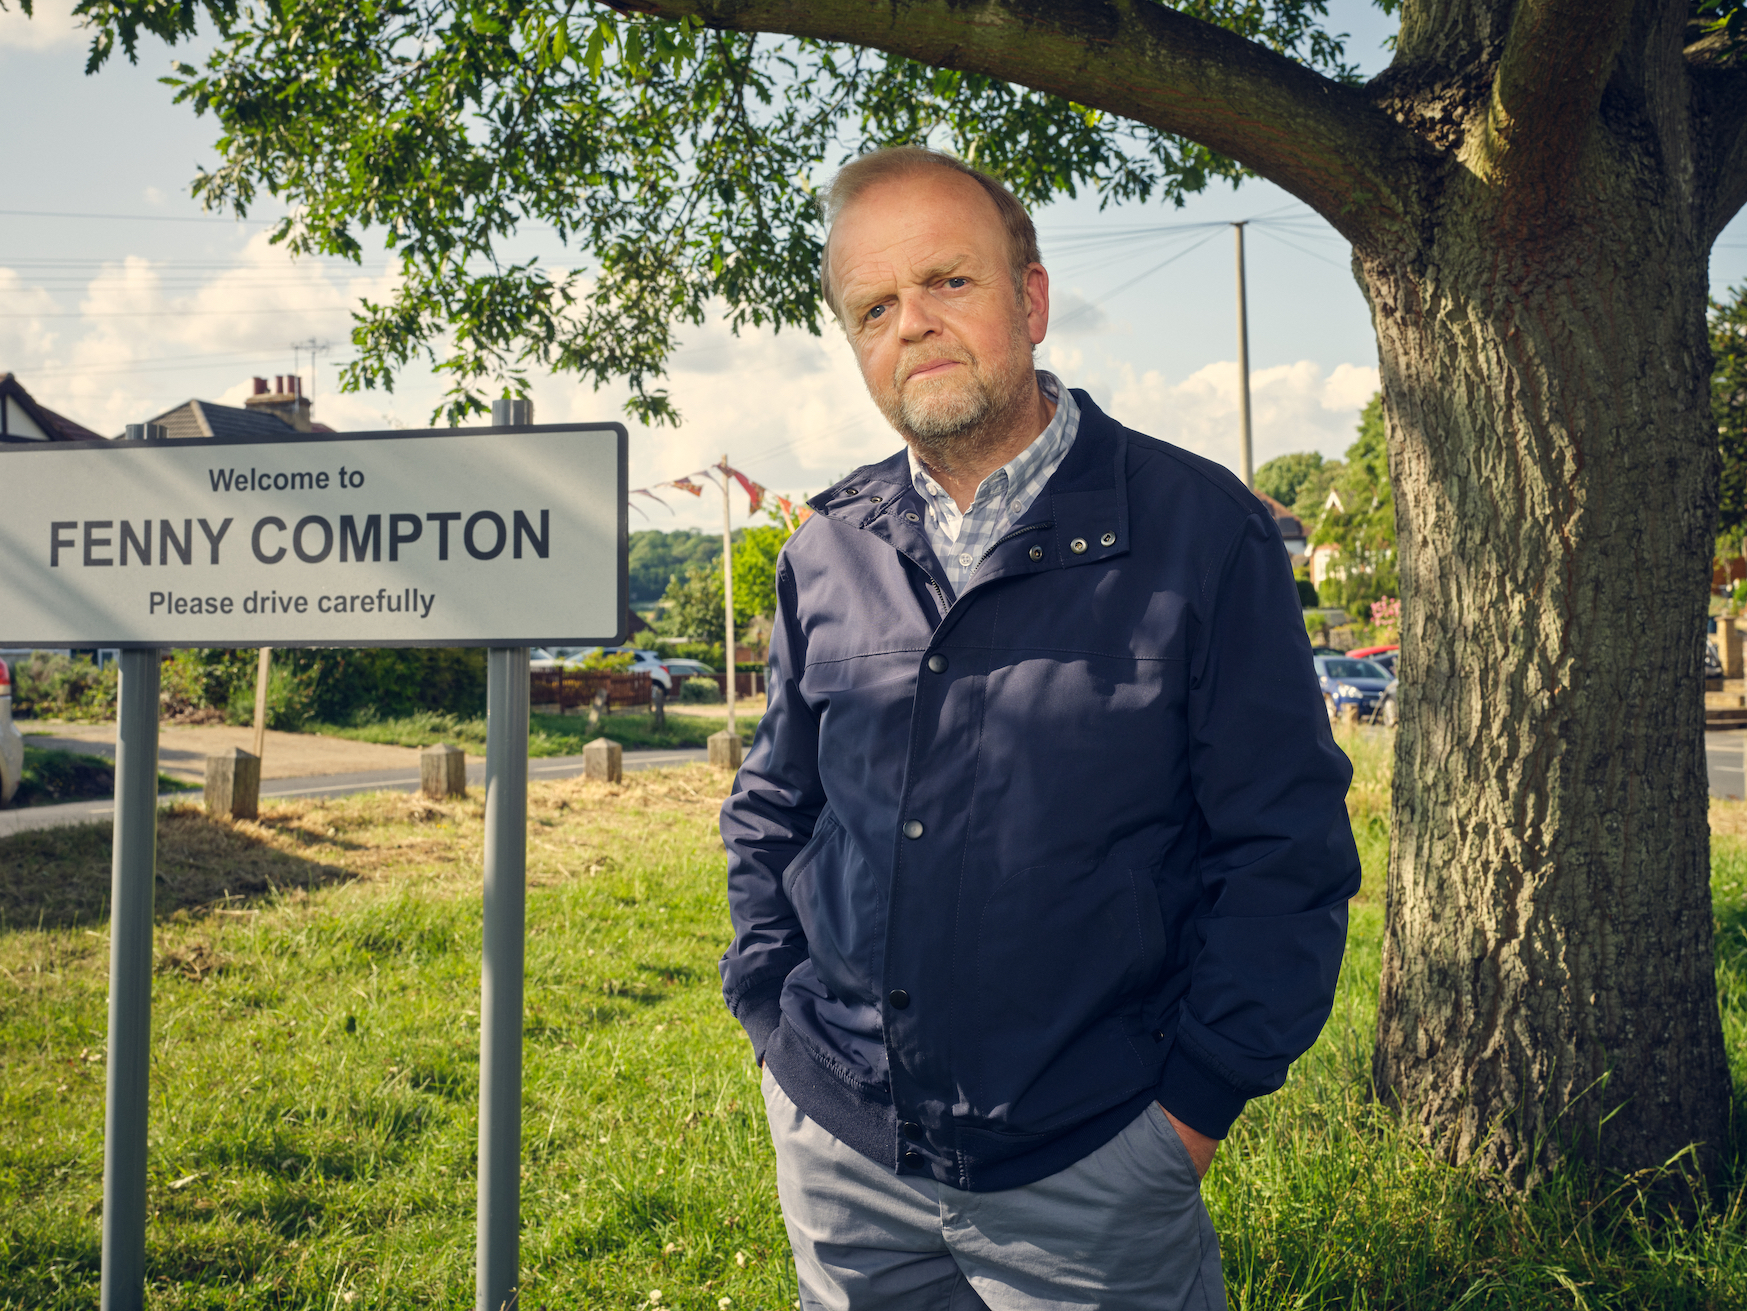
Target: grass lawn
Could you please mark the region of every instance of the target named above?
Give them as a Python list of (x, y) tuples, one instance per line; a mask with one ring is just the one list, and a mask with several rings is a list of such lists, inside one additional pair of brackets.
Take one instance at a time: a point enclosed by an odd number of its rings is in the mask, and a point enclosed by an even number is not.
[[(215, 823), (182, 806), (162, 819), (153, 1062), (148, 1305), (156, 1309), (472, 1307), (481, 803), (378, 796), (268, 804), (259, 823)], [(721, 1007), (715, 961), (728, 939), (715, 815), (727, 778), (698, 766), (630, 775), (622, 786), (574, 780), (530, 786), (523, 1263), (525, 1308), (789, 1308), (796, 1298), (749, 1047)], [(1482, 1175), (1435, 1162), (1364, 1098), (1378, 966), (1387, 784), (1381, 744), (1350, 738), (1361, 772), (1351, 800), (1367, 870), (1334, 1019), (1280, 1094), (1251, 1104), (1206, 1181), (1235, 1308), (1736, 1308), (1747, 1304), (1747, 1219), (1740, 1180), (1680, 1222), (1655, 1212), (1621, 1181), (1562, 1177), (1525, 1201), (1499, 1194)], [(93, 1307), (98, 1283), (109, 831), (93, 826), (0, 840), (0, 1309)], [(1738, 1089), (1747, 1074), (1747, 806), (1719, 807), (1716, 865), (1723, 996)]]
[[(27, 738), (19, 787), (9, 805), (20, 807), (109, 798), (114, 795), (114, 766), (112, 761), (85, 753), (31, 747)], [(195, 785), (159, 774), (159, 792), (197, 790)]]
[[(627, 749), (704, 747), (710, 735), (726, 727), (726, 719), (688, 714), (667, 710), (665, 731), (656, 732), (650, 714), (637, 711), (604, 715), (600, 730), (589, 731), (587, 716), (533, 714), (530, 719), (530, 755), (541, 757), (579, 754), (587, 741), (601, 735), (613, 739)], [(308, 724), (305, 731), (376, 743), (420, 748), (444, 741), (476, 754), (485, 753), (486, 718), (463, 719), (441, 712), (421, 712), (413, 715), (356, 725)], [(757, 716), (736, 715), (736, 723), (747, 745), (757, 728)]]

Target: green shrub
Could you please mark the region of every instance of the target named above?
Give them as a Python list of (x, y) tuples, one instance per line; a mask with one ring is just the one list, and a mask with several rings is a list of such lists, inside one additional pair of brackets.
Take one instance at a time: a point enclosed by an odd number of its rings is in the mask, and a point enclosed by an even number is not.
[(589, 653), (579, 663), (583, 669), (594, 671), (621, 672), (631, 669), (636, 663), (636, 657), (631, 651), (609, 654), (598, 650)]
[(719, 703), (725, 699), (722, 689), (712, 678), (688, 677), (681, 683), (678, 698), (681, 703), (694, 704)]
[(55, 652), (38, 651), (11, 665), (13, 680), (13, 711), (18, 717), (75, 720), (105, 720), (114, 718), (120, 669), (113, 663), (100, 669), (91, 659)]

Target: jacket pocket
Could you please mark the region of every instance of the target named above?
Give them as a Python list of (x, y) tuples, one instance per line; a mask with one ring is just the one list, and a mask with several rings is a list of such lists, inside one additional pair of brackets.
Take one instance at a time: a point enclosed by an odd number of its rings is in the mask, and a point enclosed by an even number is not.
[(876, 881), (848, 831), (829, 806), (822, 813), (811, 838), (782, 874), (782, 887), (801, 924), (814, 973), (832, 996), (847, 1001), (872, 1001), (874, 994), (873, 982), (867, 977), (865, 963), (874, 957), (885, 923)]

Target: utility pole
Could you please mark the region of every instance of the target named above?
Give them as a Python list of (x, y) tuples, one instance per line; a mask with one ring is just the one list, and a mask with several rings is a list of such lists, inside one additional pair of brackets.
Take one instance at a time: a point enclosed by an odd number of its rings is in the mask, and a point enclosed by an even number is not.
[(305, 341), (292, 343), (294, 354), (294, 372), (297, 367), (296, 361), (300, 359), (300, 352), (308, 352), (311, 362), (311, 383), (308, 398), (313, 408), (316, 389), (316, 375), (315, 368), (317, 355), (331, 351), (331, 342), (312, 337)]
[(1252, 446), (1249, 348), (1247, 326), (1247, 302), (1245, 264), (1245, 221), (1232, 223), (1235, 232), (1239, 392), (1241, 425), (1239, 474), (1246, 487), (1254, 488)]
[(728, 454), (724, 453), (721, 465), (724, 501), (723, 544), (724, 596), (727, 676), (725, 682), (727, 714), (727, 732), (738, 735), (735, 716), (737, 671), (735, 653), (736, 644), (732, 582), (732, 555), (730, 494), (731, 478)]

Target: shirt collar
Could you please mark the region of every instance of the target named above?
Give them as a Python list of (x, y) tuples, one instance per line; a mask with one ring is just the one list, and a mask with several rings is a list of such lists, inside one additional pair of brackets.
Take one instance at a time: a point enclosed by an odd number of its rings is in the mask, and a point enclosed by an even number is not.
[[(1070, 392), (1052, 372), (1036, 370), (1039, 389), (1055, 403), (1055, 413), (1042, 432), (1008, 463), (985, 477), (973, 498), (972, 507), (985, 501), (990, 495), (1024, 487), (1040, 469), (1054, 467), (1072, 444), (1078, 428), (1079, 409)], [(946, 502), (956, 510), (956, 504), (945, 490), (927, 471), (911, 445), (905, 444), (912, 483), (932, 499)], [(1033, 498), (1027, 497), (1025, 506), (1014, 507), (1014, 513), (1022, 512)]]

